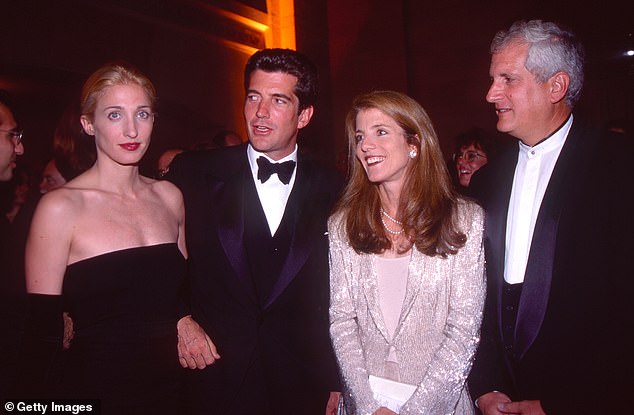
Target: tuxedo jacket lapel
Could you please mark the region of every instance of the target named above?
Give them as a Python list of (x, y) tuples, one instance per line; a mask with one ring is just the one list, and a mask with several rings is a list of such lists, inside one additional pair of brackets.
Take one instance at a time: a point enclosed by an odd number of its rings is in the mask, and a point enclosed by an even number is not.
[(229, 180), (225, 182), (210, 184), (210, 192), (216, 194), (212, 197), (219, 205), (215, 224), (219, 239), (227, 259), (230, 263), (247, 297), (256, 305), (257, 298), (252, 281), (244, 244), (244, 203), (246, 191), (256, 191), (252, 179), (250, 171), (246, 162), (244, 168), (237, 174)]
[[(313, 215), (314, 209), (319, 205), (320, 201), (316, 199), (316, 195), (312, 190), (312, 176), (309, 164), (301, 162), (301, 157), (298, 162), (295, 182), (285, 209), (283, 221), (288, 221), (287, 224), (292, 234), (289, 251), (279, 276), (266, 303), (265, 308), (269, 307), (283, 292), (297, 275), (308, 259), (313, 246), (316, 242), (315, 237), (319, 235), (321, 223), (318, 215)], [(324, 234), (322, 238), (328, 238)]]
[[(310, 256), (311, 252), (321, 236), (327, 247), (327, 237), (323, 221), (323, 213), (329, 210), (323, 206), (327, 202), (316, 190), (317, 186), (312, 164), (303, 160), (299, 155), (295, 183), (287, 204), (283, 218), (292, 235), (289, 250), (278, 279), (274, 285), (264, 308), (268, 308), (276, 301), (301, 270)], [(254, 304), (258, 303), (244, 243), (245, 192), (257, 192), (245, 154), (239, 162), (243, 164), (237, 173), (228, 180), (221, 182), (210, 182), (209, 187), (213, 200), (218, 203), (215, 227), (224, 252), (249, 300)]]
[(575, 153), (577, 142), (575, 123), (568, 136), (556, 163), (541, 204), (534, 231), (519, 305), (515, 336), (517, 352), (520, 358), (525, 354), (536, 338), (542, 325), (548, 304), (552, 282), (557, 239), (557, 233), (563, 207), (573, 185), (571, 173), (579, 163), (579, 159)]
[(496, 185), (499, 186), (499, 191), (493, 192), (494, 199), (490, 200), (485, 207), (486, 213), (485, 243), (487, 250), (487, 271), (489, 283), (495, 285), (495, 289), (496, 297), (498, 330), (502, 330), (501, 320), (502, 312), (501, 308), (504, 276), (506, 236), (508, 209), (514, 177), (514, 173), (518, 158), (518, 151), (516, 146), (506, 157), (498, 170), (496, 177), (500, 178)]
[[(552, 279), (553, 261), (560, 210), (560, 206), (552, 200), (548, 204), (550, 209), (541, 209), (536, 223), (520, 299), (515, 334), (516, 349), (519, 357), (523, 356), (536, 338), (544, 318), (548, 303)], [(542, 208), (547, 206), (543, 201)]]

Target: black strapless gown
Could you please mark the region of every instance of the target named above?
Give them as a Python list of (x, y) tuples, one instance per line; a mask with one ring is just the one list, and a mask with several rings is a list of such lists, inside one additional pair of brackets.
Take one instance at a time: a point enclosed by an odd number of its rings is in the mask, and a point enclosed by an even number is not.
[(130, 248), (104, 254), (69, 265), (66, 272), (63, 291), (64, 307), (73, 319), (75, 335), (70, 349), (63, 353), (59, 396), (67, 398), (88, 398), (101, 400), (102, 414), (173, 414), (181, 412), (179, 397), (181, 378), (184, 372), (178, 361), (176, 324), (181, 306), (181, 296), (186, 267), (186, 262), (175, 243)]

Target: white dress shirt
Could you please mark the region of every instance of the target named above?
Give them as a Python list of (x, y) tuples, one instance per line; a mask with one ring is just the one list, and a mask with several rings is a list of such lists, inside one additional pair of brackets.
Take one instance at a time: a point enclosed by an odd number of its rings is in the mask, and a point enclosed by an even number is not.
[(559, 130), (545, 140), (532, 147), (519, 142), (519, 154), (514, 177), (507, 218), (504, 278), (507, 283), (515, 284), (524, 282), (525, 273), (535, 225), (541, 204), (556, 162), (563, 147), (573, 121), (573, 116), (571, 115)]
[(247, 154), (253, 178), (255, 184), (259, 199), (264, 211), (271, 234), (274, 235), (282, 220), (287, 202), (294, 184), (297, 170), (297, 164), (295, 167), (289, 183), (285, 184), (280, 181), (278, 175), (274, 173), (264, 184), (257, 178), (258, 170), (258, 165), (256, 160), (260, 157), (264, 157), (273, 163), (280, 163), (291, 160), (297, 162), (297, 145), (291, 154), (281, 159), (276, 161), (267, 156), (263, 153), (258, 152), (249, 144), (247, 147)]

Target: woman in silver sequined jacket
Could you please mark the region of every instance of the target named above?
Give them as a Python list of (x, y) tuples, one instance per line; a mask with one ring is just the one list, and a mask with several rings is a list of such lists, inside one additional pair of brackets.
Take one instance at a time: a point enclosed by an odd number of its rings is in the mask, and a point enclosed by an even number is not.
[(350, 177), (344, 194), (329, 221), (331, 293), (331, 335), (343, 379), (343, 399), (347, 415), (373, 415), (396, 414), (376, 399), (369, 381), (371, 375), (416, 386), (414, 392), (398, 410), (400, 414), (473, 414), (475, 410), (467, 392), (465, 383), (478, 342), (485, 291), (484, 257), (482, 244), (483, 212), (479, 206), (458, 196), (454, 192), (432, 124), (424, 110), (417, 102), (403, 94), (391, 91), (375, 91), (356, 98), (346, 120), (346, 128), (349, 144)]

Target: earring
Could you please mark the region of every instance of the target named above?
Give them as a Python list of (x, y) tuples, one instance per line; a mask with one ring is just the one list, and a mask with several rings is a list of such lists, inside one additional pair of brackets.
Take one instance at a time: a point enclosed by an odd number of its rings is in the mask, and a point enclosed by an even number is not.
[(417, 155), (417, 151), (415, 149), (411, 149), (409, 153), (409, 157), (410, 159), (414, 159)]

